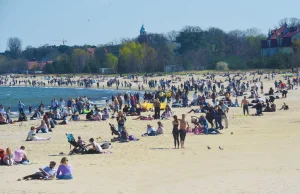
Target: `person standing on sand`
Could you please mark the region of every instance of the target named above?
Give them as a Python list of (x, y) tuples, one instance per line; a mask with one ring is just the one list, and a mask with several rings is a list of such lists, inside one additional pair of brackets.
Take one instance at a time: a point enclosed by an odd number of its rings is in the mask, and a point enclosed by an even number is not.
[(157, 99), (156, 98), (153, 104), (154, 104), (154, 110), (155, 114), (154, 115), (154, 119), (160, 119), (160, 101)]
[(19, 111), (20, 115), (22, 113), (24, 113), (24, 108), (25, 106), (20, 100), (18, 104)]
[(241, 103), (241, 107), (243, 107), (243, 113), (245, 116), (246, 110), (248, 115), (249, 115), (249, 107), (248, 109), (249, 102), (246, 98), (246, 96), (244, 96), (244, 98)]
[(189, 125), (187, 121), (186, 120), (186, 115), (184, 114), (182, 114), (182, 119), (178, 119), (180, 126), (179, 134), (180, 138), (181, 149), (184, 149), (184, 145), (186, 134), (186, 130), (188, 126), (189, 128)]
[(172, 132), (174, 140), (174, 147), (175, 145), (174, 149), (176, 149), (176, 142), (179, 150), (179, 128), (178, 130), (179, 123), (178, 119), (176, 115), (173, 116), (174, 120), (172, 123), (173, 125), (173, 130)]

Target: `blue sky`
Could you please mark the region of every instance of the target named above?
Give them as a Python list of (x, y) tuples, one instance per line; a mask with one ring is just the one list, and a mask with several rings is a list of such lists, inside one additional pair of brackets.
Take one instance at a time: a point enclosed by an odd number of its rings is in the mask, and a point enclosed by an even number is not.
[(217, 27), (227, 31), (238, 29), (244, 30), (248, 28), (256, 27), (266, 34), (268, 30), (276, 25), (280, 19), (287, 17), (295, 17), (300, 18), (300, 14), (299, 10), (300, 4), (300, 0), (287, 0), (281, 3), (274, 0), (204, 0), (150, 0), (146, 1), (138, 0), (0, 0), (0, 52), (5, 51), (8, 37), (19, 37), (23, 43), (23, 50), (27, 45), (38, 46), (46, 44), (57, 45), (61, 43), (52, 40), (60, 40), (64, 38), (68, 41), (66, 45), (79, 45), (88, 44), (97, 45), (119, 40), (124, 37), (132, 38), (138, 35), (140, 27), (144, 23), (148, 32), (165, 33), (174, 30), (179, 30), (188, 25), (199, 26), (204, 29), (211, 27)]

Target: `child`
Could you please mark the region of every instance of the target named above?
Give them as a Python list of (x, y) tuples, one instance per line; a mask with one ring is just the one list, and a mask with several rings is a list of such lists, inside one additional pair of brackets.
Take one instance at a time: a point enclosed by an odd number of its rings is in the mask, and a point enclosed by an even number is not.
[(33, 106), (29, 105), (29, 112), (30, 116), (32, 112), (32, 107)]
[(77, 143), (80, 147), (84, 145), (85, 143), (81, 138), (81, 136), (78, 136), (78, 140)]

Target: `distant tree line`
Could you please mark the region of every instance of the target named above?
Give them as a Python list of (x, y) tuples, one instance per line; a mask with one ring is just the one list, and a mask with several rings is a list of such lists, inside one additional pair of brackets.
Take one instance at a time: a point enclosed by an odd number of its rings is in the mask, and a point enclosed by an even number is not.
[[(164, 66), (169, 65), (176, 65), (181, 66), (186, 70), (217, 69), (217, 62), (223, 62), (229, 65), (226, 68), (233, 70), (255, 68), (289, 68), (293, 66), (298, 66), (300, 62), (300, 51), (293, 54), (279, 54), (269, 57), (261, 56), (260, 47), (260, 41), (268, 38), (256, 28), (252, 28), (244, 31), (236, 30), (225, 32), (218, 28), (210, 28), (205, 30), (194, 26), (186, 26), (180, 31), (173, 31), (166, 34), (158, 34), (152, 33), (131, 39), (124, 39), (118, 43), (95, 46), (94, 45), (74, 46), (68, 46), (64, 45), (56, 46), (45, 45), (37, 48), (28, 46), (22, 51), (22, 41), (18, 38), (9, 38), (7, 45), (7, 50), (4, 55), (0, 55), (0, 73), (19, 72), (27, 70), (27, 61), (53, 61), (53, 63), (47, 63), (42, 70), (46, 73), (98, 73), (100, 68), (110, 68), (119, 73), (140, 72), (160, 72), (164, 70)], [(300, 20), (293, 18), (280, 20), (279, 25), (286, 23), (291, 26), (300, 26)], [(300, 43), (298, 41), (293, 45), (295, 50), (300, 50)], [(34, 70), (39, 70), (39, 67), (34, 67)]]

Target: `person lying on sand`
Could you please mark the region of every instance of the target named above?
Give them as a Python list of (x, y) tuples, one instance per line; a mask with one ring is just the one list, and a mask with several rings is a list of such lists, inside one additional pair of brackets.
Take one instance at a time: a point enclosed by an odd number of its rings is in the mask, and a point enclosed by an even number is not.
[(145, 116), (140, 116), (134, 119), (131, 120), (152, 120), (155, 118), (153, 116), (149, 115), (147, 117)]
[[(47, 166), (43, 168), (39, 168), (40, 172), (37, 172), (33, 174), (26, 176), (21, 179), (26, 180), (53, 180), (55, 178), (57, 170), (55, 169), (56, 163), (57, 162), (51, 161), (49, 165), (50, 166)], [(20, 178), (19, 180), (21, 180)]]

